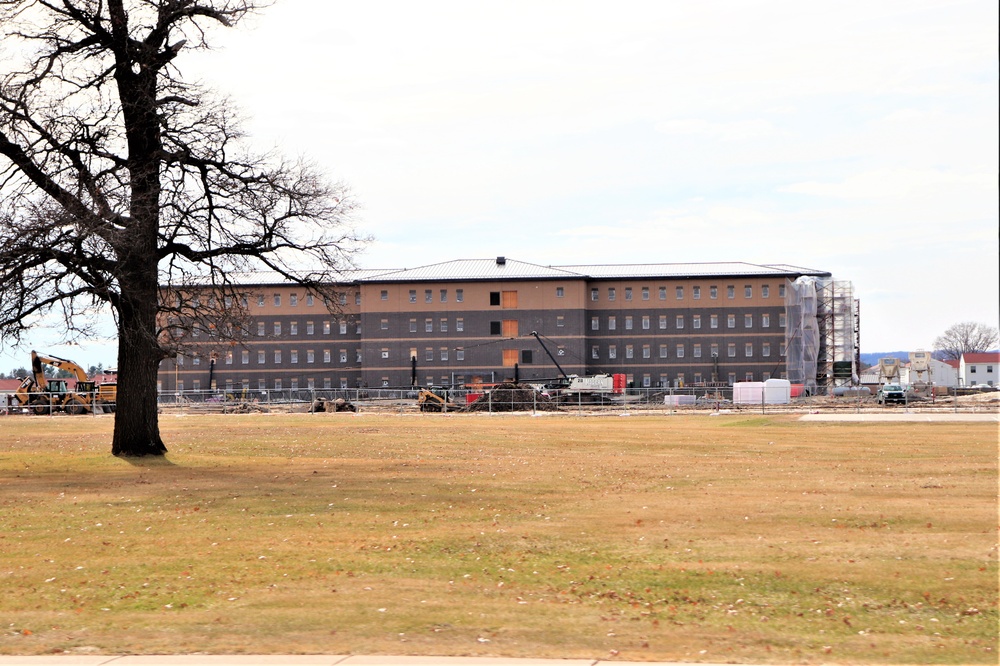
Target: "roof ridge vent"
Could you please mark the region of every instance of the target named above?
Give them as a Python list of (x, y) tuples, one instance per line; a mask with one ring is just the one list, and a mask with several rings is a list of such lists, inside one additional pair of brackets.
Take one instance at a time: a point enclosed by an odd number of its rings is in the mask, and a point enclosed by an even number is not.
[(498, 256), (496, 259), (496, 265), (500, 266), (504, 266), (506, 263), (506, 258), (503, 256)]

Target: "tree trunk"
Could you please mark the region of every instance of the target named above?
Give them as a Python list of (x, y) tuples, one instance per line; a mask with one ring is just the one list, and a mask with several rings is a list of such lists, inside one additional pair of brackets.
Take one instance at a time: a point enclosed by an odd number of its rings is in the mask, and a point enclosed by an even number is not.
[(157, 378), (158, 365), (162, 354), (155, 342), (155, 321), (156, 299), (152, 296), (148, 305), (140, 303), (139, 312), (134, 308), (123, 305), (119, 314), (119, 340), (117, 401), (112, 448), (113, 456), (138, 457), (149, 455), (163, 456), (167, 450), (159, 434), (158, 421)]

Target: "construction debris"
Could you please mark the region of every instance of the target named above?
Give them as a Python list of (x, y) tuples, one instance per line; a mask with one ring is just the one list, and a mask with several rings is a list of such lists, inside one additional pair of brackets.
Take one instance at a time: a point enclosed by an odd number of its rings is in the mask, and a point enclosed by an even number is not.
[(325, 398), (318, 398), (313, 403), (310, 412), (324, 412), (328, 413), (347, 412), (357, 412), (356, 406), (342, 398), (338, 398), (334, 400), (329, 400)]
[(531, 386), (526, 384), (510, 382), (506, 382), (497, 385), (487, 394), (483, 395), (465, 407), (464, 411), (476, 412), (480, 411), (501, 412), (530, 411), (559, 411), (556, 403), (548, 397), (538, 392)]

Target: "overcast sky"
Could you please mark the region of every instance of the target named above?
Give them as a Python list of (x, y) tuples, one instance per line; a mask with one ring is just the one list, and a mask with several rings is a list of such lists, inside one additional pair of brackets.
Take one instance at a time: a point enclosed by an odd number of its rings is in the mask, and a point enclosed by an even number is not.
[[(367, 268), (410, 267), (458, 259), (503, 256), (539, 264), (717, 262), (787, 263), (824, 270), (852, 283), (861, 305), (862, 352), (929, 349), (938, 333), (959, 320), (998, 324), (998, 18), (996, 1), (737, 2), (532, 0), (528, 2), (282, 0), (236, 30), (215, 34), (213, 53), (181, 55), (181, 70), (229, 95), (247, 117), (246, 127), (260, 146), (306, 157), (349, 186), (361, 204), (360, 228), (376, 239), (359, 262)], [(45, 347), (88, 363), (116, 363), (106, 346)], [(0, 368), (26, 363), (26, 351), (5, 349)]]

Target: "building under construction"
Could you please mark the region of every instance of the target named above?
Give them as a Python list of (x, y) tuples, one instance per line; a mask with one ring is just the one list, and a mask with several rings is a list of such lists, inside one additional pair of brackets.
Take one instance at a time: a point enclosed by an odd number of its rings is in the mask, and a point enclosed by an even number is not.
[(494, 383), (515, 377), (528, 381), (556, 378), (560, 372), (579, 375), (624, 374), (632, 387), (718, 386), (785, 377), (817, 394), (851, 380), (857, 375), (858, 311), (850, 283), (837, 280), (828, 272), (782, 264), (716, 263), (582, 265), (545, 266), (498, 257), (491, 259), (453, 261), (409, 269), (357, 271), (339, 284), (336, 302), (326, 302), (300, 287), (263, 274), (245, 276), (237, 286), (246, 309), (245, 335), (237, 343), (217, 337), (217, 327), (191, 331), (178, 356), (160, 364), (160, 391), (325, 389)]

